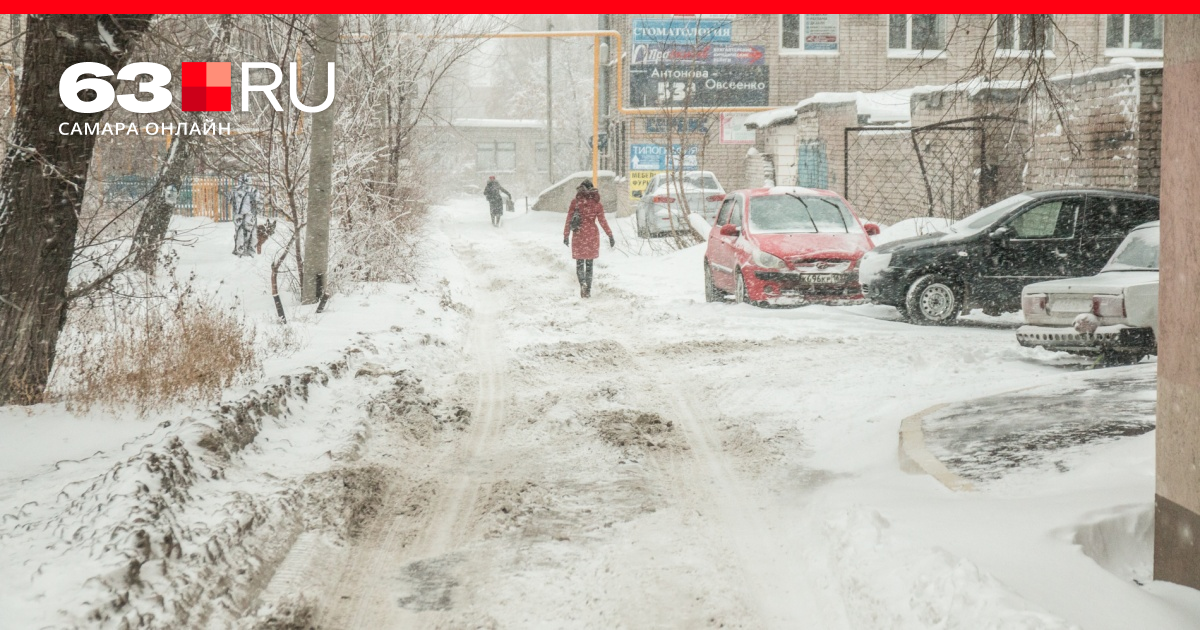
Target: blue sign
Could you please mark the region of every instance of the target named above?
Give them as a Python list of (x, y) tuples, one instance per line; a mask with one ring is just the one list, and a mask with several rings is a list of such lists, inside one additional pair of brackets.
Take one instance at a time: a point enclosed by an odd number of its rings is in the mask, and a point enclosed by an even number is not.
[(732, 41), (732, 22), (728, 20), (714, 20), (679, 18), (656, 19), (633, 19), (633, 43), (686, 44), (727, 43)]
[(665, 146), (654, 144), (630, 144), (630, 170), (649, 170), (653, 171), (670, 170), (677, 170), (678, 168), (675, 158), (682, 154), (683, 162), (683, 170), (688, 171), (699, 169), (698, 161), (699, 146), (690, 146), (684, 153), (678, 144), (674, 144), (669, 154)]
[(655, 144), (630, 144), (630, 170), (665, 170), (667, 159), (667, 152), (665, 147)]

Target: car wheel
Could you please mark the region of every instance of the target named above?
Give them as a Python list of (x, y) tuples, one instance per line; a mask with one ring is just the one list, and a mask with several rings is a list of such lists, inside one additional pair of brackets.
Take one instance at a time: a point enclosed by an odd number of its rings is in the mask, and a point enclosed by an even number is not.
[(961, 307), (961, 299), (950, 281), (940, 276), (931, 274), (921, 277), (910, 286), (906, 296), (905, 307), (911, 322), (926, 325), (948, 325), (954, 322)]
[(713, 281), (711, 267), (708, 261), (704, 260), (705, 295), (706, 302), (717, 302), (724, 301), (725, 296), (725, 292), (715, 287)]
[(749, 297), (748, 292), (742, 271), (739, 269), (735, 269), (735, 284), (734, 299), (736, 304), (756, 304)]

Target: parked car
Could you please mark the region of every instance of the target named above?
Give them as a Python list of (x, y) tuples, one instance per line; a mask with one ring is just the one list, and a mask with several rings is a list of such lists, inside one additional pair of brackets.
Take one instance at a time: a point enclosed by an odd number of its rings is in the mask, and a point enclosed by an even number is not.
[(639, 202), (636, 215), (638, 235), (643, 238), (665, 235), (684, 228), (687, 224), (684, 215), (684, 205), (680, 198), (685, 199), (688, 211), (703, 216), (711, 225), (725, 195), (725, 191), (713, 173), (708, 171), (686, 171), (680, 180), (677, 173), (659, 173), (651, 179)]
[(1040, 347), (1087, 355), (1100, 355), (1111, 363), (1131, 363), (1157, 351), (1159, 260), (1159, 223), (1155, 221), (1139, 226), (1128, 235), (1099, 274), (1093, 276), (1034, 283), (1023, 288), (1021, 303), (1026, 324), (1017, 330), (1018, 343), (1027, 347)]
[(1009, 197), (947, 227), (944, 233), (928, 234), (882, 244), (861, 261), (860, 276), (867, 298), (876, 303), (891, 305), (916, 324), (947, 324), (974, 306), (992, 314), (1020, 309), (1021, 288), (1033, 282), (1097, 274), (1133, 226), (1158, 219), (1158, 198), (1148, 195), (1110, 190), (1082, 189), (1029, 192)]
[(760, 305), (796, 305), (817, 302), (842, 302), (862, 299), (857, 267), (859, 259), (873, 247), (870, 237), (880, 231), (874, 223), (862, 223), (845, 200), (832, 191), (792, 187), (771, 187), (736, 191), (728, 195), (722, 204), (709, 235), (703, 266), (707, 301), (720, 301), (730, 294), (736, 302)]

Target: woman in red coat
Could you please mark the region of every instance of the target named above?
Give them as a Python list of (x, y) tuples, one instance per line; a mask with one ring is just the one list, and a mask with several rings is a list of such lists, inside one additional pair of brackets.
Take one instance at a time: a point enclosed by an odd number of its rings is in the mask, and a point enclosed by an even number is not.
[(600, 241), (596, 221), (603, 228), (609, 239), (610, 247), (615, 246), (615, 240), (605, 217), (599, 193), (590, 180), (585, 180), (577, 187), (577, 195), (571, 203), (564, 228), (564, 244), (571, 247), (572, 255), (576, 262), (577, 276), (581, 286), (581, 297), (590, 297), (594, 259), (598, 257)]

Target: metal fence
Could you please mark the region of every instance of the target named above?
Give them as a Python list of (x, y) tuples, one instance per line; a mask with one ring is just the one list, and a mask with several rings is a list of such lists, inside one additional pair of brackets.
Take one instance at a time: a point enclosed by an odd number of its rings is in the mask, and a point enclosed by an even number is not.
[[(164, 190), (155, 190), (156, 178), (137, 175), (107, 177), (103, 184), (102, 200), (105, 205), (130, 205), (141, 201), (152, 194), (163, 194), (174, 207), (176, 215), (207, 217), (217, 222), (233, 220), (231, 193), (236, 183), (236, 179), (225, 176), (192, 176), (184, 178), (178, 190), (170, 187)], [(260, 214), (273, 218), (275, 213), (267, 208), (260, 208)]]
[(849, 127), (844, 130), (843, 184), (845, 197), (867, 217), (889, 223), (911, 217), (930, 216), (959, 219), (982, 207), (1023, 190), (1023, 173), (1028, 147), (1027, 123), (1018, 119), (987, 116), (953, 120), (920, 127)]

